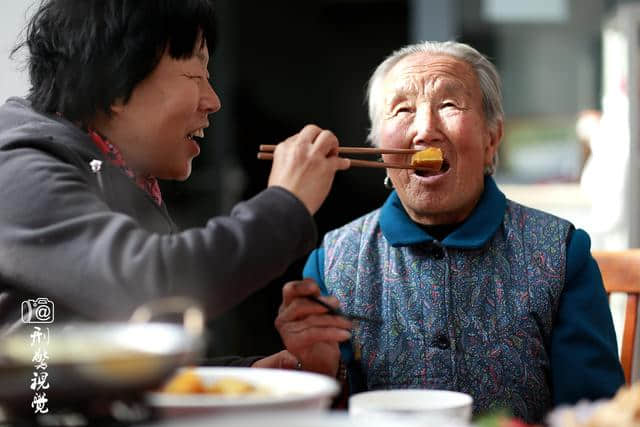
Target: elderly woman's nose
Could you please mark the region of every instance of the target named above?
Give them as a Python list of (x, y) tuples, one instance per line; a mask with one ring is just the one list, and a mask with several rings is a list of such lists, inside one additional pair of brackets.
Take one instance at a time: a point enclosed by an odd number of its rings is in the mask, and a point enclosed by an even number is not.
[(205, 86), (201, 95), (199, 108), (209, 114), (217, 112), (221, 107), (221, 102), (217, 94), (213, 88), (210, 82), (207, 82)]
[(429, 109), (419, 109), (413, 122), (413, 143), (428, 142), (440, 139), (442, 135), (440, 127), (440, 122), (437, 115)]

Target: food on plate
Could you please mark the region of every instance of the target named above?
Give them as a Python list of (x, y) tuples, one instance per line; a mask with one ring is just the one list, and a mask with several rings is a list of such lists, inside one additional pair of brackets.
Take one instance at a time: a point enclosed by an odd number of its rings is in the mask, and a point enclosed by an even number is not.
[(204, 384), (198, 375), (190, 368), (179, 373), (170, 379), (168, 383), (163, 387), (162, 392), (176, 394), (194, 394), (205, 393), (206, 391)]
[(435, 171), (439, 171), (442, 167), (443, 161), (443, 156), (442, 151), (438, 148), (433, 147), (429, 147), (425, 149), (414, 154), (411, 159), (411, 165), (416, 167), (425, 168)]
[(258, 388), (252, 384), (240, 379), (231, 377), (224, 378), (221, 378), (208, 387), (205, 392), (210, 393), (225, 394), (230, 395), (251, 394), (257, 392)]
[(262, 395), (269, 394), (267, 389), (250, 383), (243, 379), (235, 377), (221, 377), (210, 383), (205, 382), (197, 373), (194, 369), (187, 369), (180, 372), (170, 379), (166, 385), (162, 388), (161, 392), (175, 394), (211, 394), (228, 396), (251, 395)]

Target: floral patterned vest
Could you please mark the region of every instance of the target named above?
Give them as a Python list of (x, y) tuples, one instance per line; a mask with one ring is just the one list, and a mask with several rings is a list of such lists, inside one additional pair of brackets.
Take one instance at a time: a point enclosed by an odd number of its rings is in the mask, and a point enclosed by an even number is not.
[(436, 241), (393, 248), (384, 237), (380, 228), (378, 210), (326, 235), (323, 245), (325, 249), (324, 281), (330, 294), (337, 296), (347, 312), (371, 317), (383, 323), (356, 322), (351, 343), (355, 361), (349, 370), (352, 384), (354, 376), (359, 377), (362, 389), (421, 388), (455, 390), (468, 393), (474, 397), (474, 413), (505, 407), (523, 419), (539, 421), (552, 406), (548, 349), (554, 318), (565, 281), (567, 239), (571, 229), (571, 223), (554, 216), (508, 201), (501, 227), (482, 248), (448, 248)]

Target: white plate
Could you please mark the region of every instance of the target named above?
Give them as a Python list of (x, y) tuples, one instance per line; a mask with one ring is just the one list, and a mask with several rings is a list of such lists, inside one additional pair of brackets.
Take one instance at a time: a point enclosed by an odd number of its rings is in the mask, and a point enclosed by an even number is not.
[(324, 409), (329, 407), (332, 399), (339, 391), (339, 386), (336, 380), (327, 376), (307, 372), (291, 370), (250, 368), (212, 367), (192, 368), (205, 384), (211, 384), (223, 378), (236, 378), (247, 382), (257, 387), (267, 389), (269, 394), (251, 395), (227, 396), (213, 394), (173, 394), (156, 392), (147, 394), (148, 402), (152, 407), (159, 409), (162, 414), (171, 416), (176, 415), (214, 412), (219, 413), (243, 413), (247, 411), (252, 411)]

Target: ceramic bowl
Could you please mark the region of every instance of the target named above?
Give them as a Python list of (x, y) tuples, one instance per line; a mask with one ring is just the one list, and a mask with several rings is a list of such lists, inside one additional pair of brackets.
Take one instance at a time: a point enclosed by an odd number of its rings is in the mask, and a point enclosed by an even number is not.
[(473, 400), (470, 395), (458, 392), (441, 390), (425, 390), (401, 389), (403, 390), (384, 390), (359, 393), (349, 397), (349, 412), (350, 416), (361, 421), (362, 425), (381, 416), (393, 416), (409, 420), (422, 419), (424, 425), (461, 426), (468, 425), (471, 419)]

